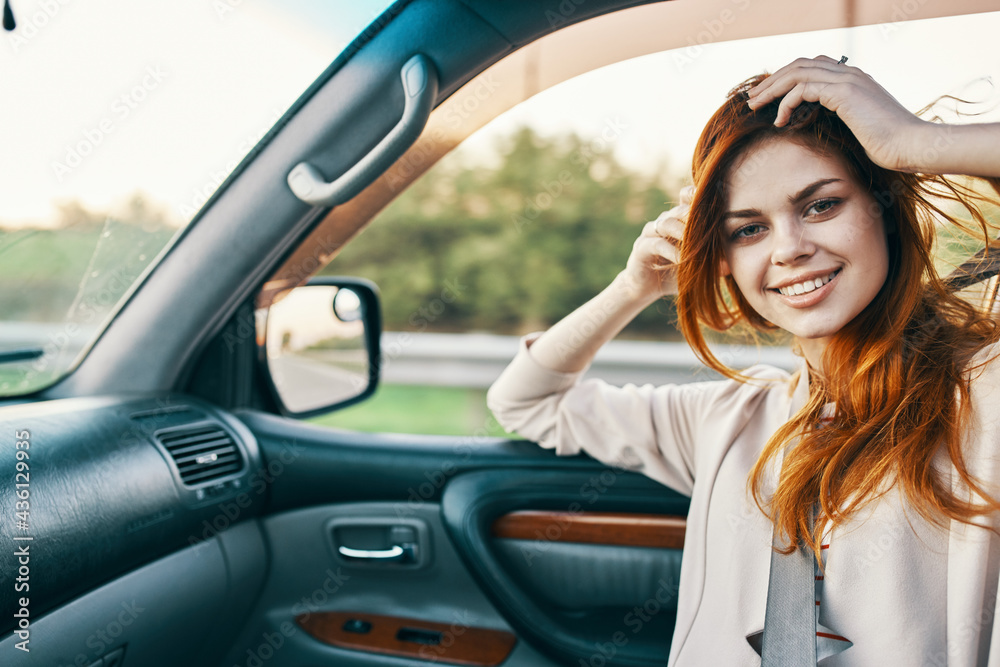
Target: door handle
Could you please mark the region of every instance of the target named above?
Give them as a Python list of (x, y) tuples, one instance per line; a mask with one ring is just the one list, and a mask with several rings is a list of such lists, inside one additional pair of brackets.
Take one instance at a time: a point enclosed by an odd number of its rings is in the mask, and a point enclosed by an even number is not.
[(287, 181), (292, 192), (303, 202), (316, 206), (336, 206), (349, 200), (358, 194), (383, 172), (410, 147), (420, 134), (425, 126), (437, 94), (438, 82), (436, 71), (428, 58), (421, 54), (416, 54), (403, 65), (400, 72), (405, 96), (405, 105), (401, 119), (393, 128), (372, 150), (341, 176), (328, 183), (316, 167), (304, 161), (299, 163), (288, 173)]
[(385, 550), (369, 550), (355, 549), (342, 545), (338, 545), (338, 553), (345, 558), (357, 560), (369, 560), (381, 562), (398, 562), (403, 563), (414, 562), (416, 559), (416, 544), (396, 544)]

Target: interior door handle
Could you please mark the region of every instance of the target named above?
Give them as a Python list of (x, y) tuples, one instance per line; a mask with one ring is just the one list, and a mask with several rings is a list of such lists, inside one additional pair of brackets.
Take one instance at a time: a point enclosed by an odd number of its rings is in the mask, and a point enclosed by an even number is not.
[(428, 58), (421, 54), (416, 54), (403, 65), (400, 72), (405, 95), (405, 105), (401, 119), (391, 131), (376, 145), (374, 149), (341, 176), (328, 183), (320, 172), (312, 165), (304, 161), (296, 165), (288, 174), (287, 181), (293, 193), (303, 202), (316, 206), (334, 206), (344, 203), (358, 194), (412, 145), (425, 126), (437, 94), (438, 82), (436, 71)]
[(341, 545), (337, 547), (340, 555), (350, 559), (365, 560), (373, 560), (381, 562), (414, 562), (416, 553), (416, 544), (396, 544), (385, 550), (367, 550), (355, 549)]

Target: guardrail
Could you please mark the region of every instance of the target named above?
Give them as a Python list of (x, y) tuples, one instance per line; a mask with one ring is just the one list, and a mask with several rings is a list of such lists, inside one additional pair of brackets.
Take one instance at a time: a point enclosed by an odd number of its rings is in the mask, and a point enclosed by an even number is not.
[[(388, 384), (430, 385), (488, 389), (517, 352), (520, 338), (477, 333), (455, 334), (384, 332), (382, 339), (383, 358), (382, 379)], [(587, 377), (599, 377), (614, 384), (654, 384), (681, 383), (714, 379), (720, 376), (704, 367), (685, 343), (615, 340), (605, 345), (598, 354), (587, 373)], [(733, 368), (744, 369), (760, 362), (791, 371), (797, 367), (799, 359), (786, 347), (763, 347), (732, 345), (719, 345), (712, 348), (721, 361)]]
[[(484, 389), (489, 387), (517, 353), (520, 337), (479, 333), (459, 334), (384, 332), (382, 336), (383, 361), (382, 380), (388, 384), (448, 386)], [(587, 373), (587, 377), (599, 377), (614, 384), (679, 383), (715, 379), (721, 376), (703, 367), (685, 343), (644, 341), (613, 340), (601, 349)], [(713, 349), (718, 357), (731, 368), (744, 369), (758, 363), (764, 363), (791, 371), (798, 366), (798, 359), (787, 347), (764, 347), (717, 344)], [(59, 343), (63, 325), (30, 323), (5, 323), (0, 332), (0, 343), (44, 345), (50, 342)], [(70, 355), (60, 362), (64, 368), (79, 350), (79, 343), (91, 339), (91, 331), (75, 340), (75, 346), (55, 345), (60, 355)]]

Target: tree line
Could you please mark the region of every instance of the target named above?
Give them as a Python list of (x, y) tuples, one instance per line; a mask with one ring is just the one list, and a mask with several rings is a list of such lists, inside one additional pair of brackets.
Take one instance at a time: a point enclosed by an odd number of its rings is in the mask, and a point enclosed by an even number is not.
[[(503, 141), (496, 166), (470, 165), (466, 155), (452, 154), (426, 173), (395, 200), (323, 270), (323, 274), (363, 276), (380, 285), (386, 330), (462, 332), (475, 331), (516, 334), (547, 328), (609, 284), (623, 267), (643, 224), (673, 204), (681, 184), (677, 177), (668, 189), (658, 179), (626, 169), (610, 150), (595, 150), (594, 144), (576, 135), (545, 137), (524, 126)], [(661, 300), (636, 319), (624, 335), (660, 338), (677, 338), (672, 300)]]

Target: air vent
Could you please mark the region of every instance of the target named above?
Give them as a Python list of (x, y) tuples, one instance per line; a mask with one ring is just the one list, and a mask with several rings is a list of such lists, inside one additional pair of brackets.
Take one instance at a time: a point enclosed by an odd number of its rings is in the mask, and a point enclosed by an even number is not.
[(218, 425), (207, 424), (203, 426), (175, 430), (158, 434), (158, 438), (172, 456), (176, 464), (182, 480), (187, 485), (193, 486), (229, 475), (240, 470), (244, 466), (239, 448), (231, 436)]

